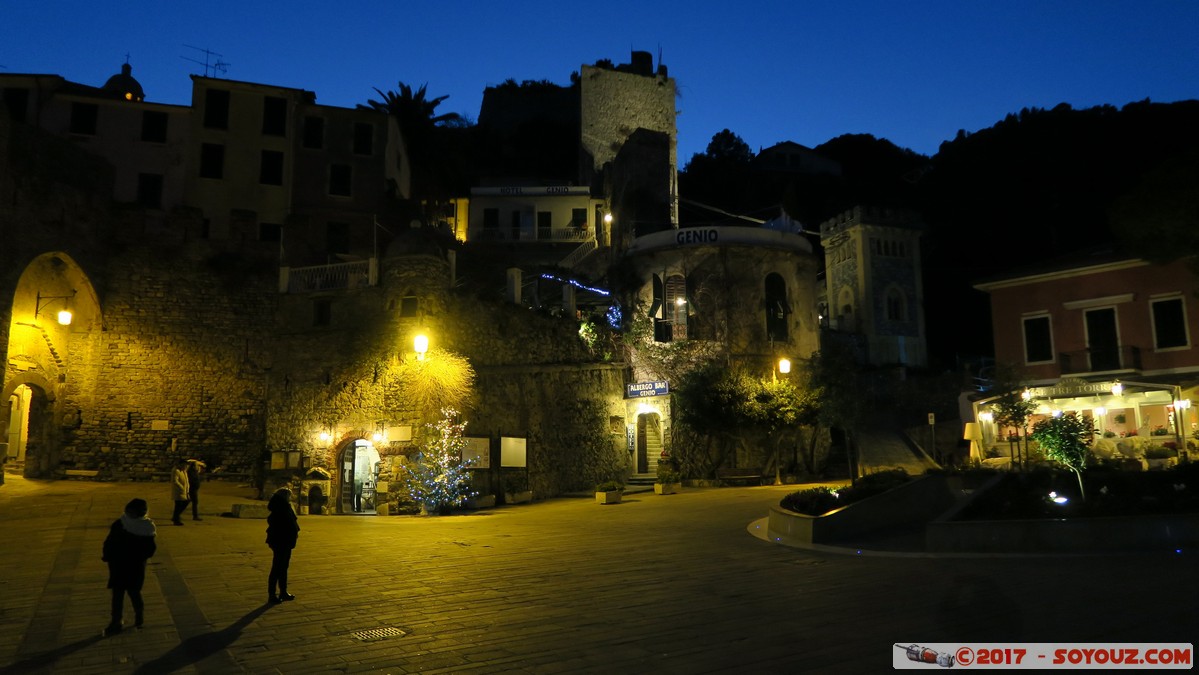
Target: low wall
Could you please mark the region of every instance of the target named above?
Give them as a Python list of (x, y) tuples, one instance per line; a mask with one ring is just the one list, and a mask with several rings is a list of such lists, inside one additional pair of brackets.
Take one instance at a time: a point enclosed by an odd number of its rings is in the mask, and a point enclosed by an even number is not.
[(954, 519), (958, 508), (925, 526), (925, 549), (930, 552), (994, 553), (1043, 553), (1166, 552), (1199, 546), (1199, 514), (1177, 514), (1154, 516), (1131, 516), (1058, 519), (971, 521)]
[(834, 543), (855, 536), (884, 528), (926, 522), (938, 516), (953, 504), (954, 498), (950, 483), (945, 476), (934, 475), (915, 479), (899, 487), (819, 516), (800, 514), (772, 505), (768, 519), (768, 536), (771, 541), (786, 544), (821, 544)]

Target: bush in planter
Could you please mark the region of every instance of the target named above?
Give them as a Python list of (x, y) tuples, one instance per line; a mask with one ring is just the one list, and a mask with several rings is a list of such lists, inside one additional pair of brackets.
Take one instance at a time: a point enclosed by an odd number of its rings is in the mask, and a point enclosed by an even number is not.
[(1154, 445), (1147, 448), (1144, 454), (1145, 459), (1165, 459), (1177, 456), (1177, 450), (1167, 447)]
[(618, 481), (610, 480), (598, 484), (595, 488), (595, 492), (611, 492), (616, 491), (623, 492), (625, 486)]
[(836, 488), (821, 487), (811, 488), (787, 495), (780, 502), (781, 507), (795, 512), (817, 516), (847, 505), (887, 491), (911, 481), (911, 477), (902, 469), (893, 469), (866, 475), (859, 479), (855, 485)]

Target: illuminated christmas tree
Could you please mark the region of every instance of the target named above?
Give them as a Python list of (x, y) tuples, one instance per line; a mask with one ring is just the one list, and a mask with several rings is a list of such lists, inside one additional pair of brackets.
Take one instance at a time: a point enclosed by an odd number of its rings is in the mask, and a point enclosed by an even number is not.
[(448, 514), (453, 507), (460, 506), (475, 494), (470, 488), (469, 463), (462, 460), (466, 442), (463, 435), (467, 422), (456, 423), (458, 412), (452, 408), (443, 408), (441, 421), (427, 425), (432, 432), (432, 437), (422, 452), (418, 453), (407, 467), (405, 482), (414, 500), (422, 506), (422, 512), (430, 514)]

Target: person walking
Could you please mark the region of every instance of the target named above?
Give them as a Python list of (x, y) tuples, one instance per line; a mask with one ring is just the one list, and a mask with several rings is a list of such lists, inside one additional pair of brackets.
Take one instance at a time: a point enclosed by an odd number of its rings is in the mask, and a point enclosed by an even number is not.
[(189, 484), (187, 472), (188, 464), (187, 460), (180, 458), (177, 462), (172, 473), (172, 483), (171, 490), (174, 507), (172, 518), (172, 523), (177, 526), (182, 526), (181, 515), (188, 505), (189, 499)]
[(145, 500), (136, 497), (126, 505), (124, 512), (111, 526), (102, 548), (102, 560), (107, 563), (109, 571), (107, 588), (111, 589), (111, 621), (102, 633), (106, 637), (120, 633), (123, 628), (122, 620), (125, 594), (128, 595), (135, 613), (134, 627), (141, 629), (144, 622), (144, 604), (141, 592), (144, 584), (147, 562), (156, 552), (156, 526), (148, 516), (148, 506)]
[(268, 580), (269, 587), (268, 602), (273, 603), (294, 600), (295, 596), (288, 592), (288, 571), (292, 551), (296, 546), (300, 529), (297, 517), (291, 505), (291, 491), (287, 488), (280, 488), (273, 494), (268, 503), (266, 542), (273, 552), (273, 558)]
[(192, 459), (188, 461), (187, 469), (188, 489), (188, 496), (191, 506), (194, 521), (199, 521), (203, 519), (199, 516), (198, 504), (198, 494), (200, 487), (201, 479), (201, 475), (205, 468), (205, 463), (198, 459)]

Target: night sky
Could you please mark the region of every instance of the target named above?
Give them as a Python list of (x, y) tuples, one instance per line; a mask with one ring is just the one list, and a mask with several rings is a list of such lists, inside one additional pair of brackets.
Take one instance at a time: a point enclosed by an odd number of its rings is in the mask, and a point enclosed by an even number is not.
[(205, 49), (220, 54), (207, 59), (228, 64), (221, 77), (314, 90), (319, 103), (350, 107), (377, 96), (372, 88), (395, 89), (398, 80), (414, 86), (428, 83), (429, 96), (449, 95), (438, 112), (458, 112), (476, 120), (484, 88), (511, 79), (568, 83), (571, 71), (602, 58), (626, 64), (633, 49), (659, 54), (679, 86), (679, 160), (683, 164), (724, 127), (736, 132), (755, 151), (786, 139), (813, 147), (843, 133), (869, 133), (927, 155), (959, 130), (978, 131), (1025, 107), (1118, 105), (1147, 98), (1164, 103), (1199, 97), (1199, 2), (1188, 0), (1083, 0), (767, 2), (686, 2), (405, 2), (397, 0), (261, 2), (33, 1), (0, 3), (0, 73), (53, 73), (99, 87), (128, 58), (150, 101), (187, 105), (190, 101), (190, 73), (204, 73)]

